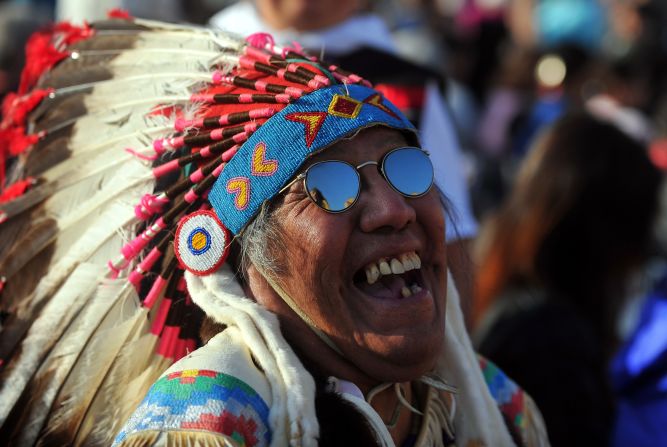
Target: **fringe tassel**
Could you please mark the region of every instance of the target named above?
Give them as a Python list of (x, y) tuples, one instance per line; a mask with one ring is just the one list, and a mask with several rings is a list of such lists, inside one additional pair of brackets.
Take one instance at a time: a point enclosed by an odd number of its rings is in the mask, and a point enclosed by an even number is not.
[(116, 447), (152, 447), (158, 445), (164, 445), (170, 447), (238, 447), (238, 443), (221, 434), (217, 434), (203, 431), (175, 431), (163, 432), (145, 430), (129, 436), (124, 440), (116, 445)]
[[(433, 388), (429, 388), (425, 410), (422, 423), (422, 429), (418, 438), (414, 445), (419, 446), (444, 446), (446, 440), (444, 436), (448, 437), (450, 441), (455, 439), (455, 435), (453, 425), (453, 415), (448, 408), (443, 396), (441, 396), (441, 392)], [(455, 408), (455, 401), (452, 395), (452, 408)]]

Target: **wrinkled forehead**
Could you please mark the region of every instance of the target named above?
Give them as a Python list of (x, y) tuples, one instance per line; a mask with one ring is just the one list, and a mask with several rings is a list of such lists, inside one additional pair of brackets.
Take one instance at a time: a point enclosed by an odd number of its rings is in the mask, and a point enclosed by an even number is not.
[[(220, 220), (234, 235), (238, 235), (259, 210), (264, 203), (272, 199), (297, 172), (308, 158), (324, 151), (328, 152), (336, 143), (368, 128), (381, 126), (411, 133), (415, 132), (414, 127), (400, 111), (375, 90), (359, 85), (337, 85), (320, 89), (301, 98), (283, 109), (264, 124), (239, 148), (238, 152), (226, 165), (214, 185), (208, 198)], [(356, 138), (351, 138), (352, 145)]]

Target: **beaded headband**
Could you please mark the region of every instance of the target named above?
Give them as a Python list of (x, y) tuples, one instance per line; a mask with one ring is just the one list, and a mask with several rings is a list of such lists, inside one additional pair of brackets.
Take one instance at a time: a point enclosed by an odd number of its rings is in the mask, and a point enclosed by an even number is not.
[(348, 86), (334, 85), (313, 92), (286, 107), (268, 121), (244, 143), (238, 152), (227, 165), (214, 185), (208, 198), (221, 221), (234, 235), (238, 235), (253, 216), (257, 213), (263, 202), (270, 200), (295, 173), (307, 157), (334, 143), (341, 138), (361, 128), (379, 124), (400, 129), (413, 129), (412, 124), (377, 92), (367, 87), (355, 85)]

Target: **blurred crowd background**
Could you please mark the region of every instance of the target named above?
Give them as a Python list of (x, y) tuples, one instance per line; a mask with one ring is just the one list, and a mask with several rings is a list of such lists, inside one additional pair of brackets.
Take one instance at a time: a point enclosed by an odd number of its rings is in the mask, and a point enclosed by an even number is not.
[[(443, 110), (433, 111), (416, 99), (421, 127), (434, 113), (445, 116), (458, 143), (446, 162), (443, 177), (457, 179), (461, 201), (453, 200), (453, 220), (459, 231), (447, 241), (464, 253), (461, 263), (454, 259), (455, 277), (463, 295), (471, 334), (481, 353), (493, 360), (532, 395), (543, 412), (553, 446), (598, 445), (667, 446), (667, 257), (667, 204), (662, 183), (667, 160), (667, 0), (257, 0), (257, 4), (227, 0), (0, 0), (0, 97), (17, 87), (25, 42), (31, 32), (55, 20), (88, 21), (103, 19), (111, 8), (122, 8), (137, 17), (232, 28), (241, 33), (270, 31), (303, 41), (305, 46), (344, 62), (373, 81), (401, 85), (408, 100), (414, 100), (412, 84), (426, 88), (435, 79)], [(347, 57), (364, 45), (393, 54), (392, 60)], [(415, 75), (387, 81), (395, 66), (396, 73)], [(369, 60), (381, 61), (374, 76)]]

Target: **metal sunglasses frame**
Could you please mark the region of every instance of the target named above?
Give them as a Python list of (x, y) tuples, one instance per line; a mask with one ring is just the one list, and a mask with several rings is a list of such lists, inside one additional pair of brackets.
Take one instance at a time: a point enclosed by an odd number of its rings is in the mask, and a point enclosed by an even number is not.
[[(282, 193), (299, 180), (303, 180), (303, 186), (310, 200), (321, 209), (329, 213), (336, 214), (347, 211), (355, 205), (359, 198), (362, 189), (361, 177), (358, 171), (362, 168), (370, 165), (374, 165), (378, 167), (378, 171), (392, 189), (401, 195), (407, 198), (418, 198), (427, 194), (433, 186), (434, 180), (434, 169), (429, 156), (429, 152), (421, 148), (413, 146), (402, 146), (391, 150), (384, 154), (380, 161), (367, 161), (355, 166), (346, 161), (340, 160), (325, 160), (312, 164), (304, 171), (298, 175), (283, 187), (278, 194)], [(342, 163), (352, 167), (357, 177), (358, 189), (354, 201), (348, 206), (338, 211), (325, 209), (315, 201), (306, 185), (306, 181), (309, 170), (315, 166), (331, 162)], [(415, 195), (402, 193), (402, 191), (398, 190), (387, 176), (385, 170), (385, 161), (391, 154), (406, 149), (415, 149), (425, 154), (430, 163), (431, 173), (431, 180), (429, 185), (423, 193)]]

